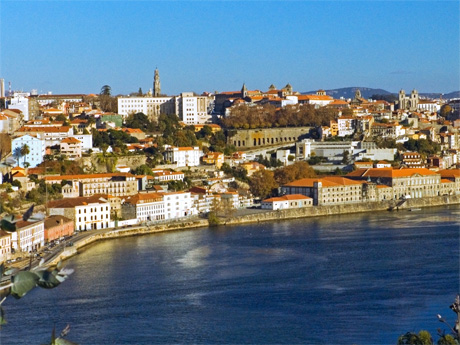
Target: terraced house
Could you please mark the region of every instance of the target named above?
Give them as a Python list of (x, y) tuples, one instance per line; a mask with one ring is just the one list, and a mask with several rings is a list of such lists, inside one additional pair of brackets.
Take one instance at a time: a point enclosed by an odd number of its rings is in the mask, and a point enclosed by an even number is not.
[(97, 194), (109, 194), (113, 196), (135, 195), (138, 191), (138, 183), (136, 177), (129, 173), (105, 173), (101, 174), (93, 174), (50, 176), (45, 176), (45, 182), (49, 184), (65, 182), (62, 188), (62, 193), (64, 198), (84, 196), (91, 196)]

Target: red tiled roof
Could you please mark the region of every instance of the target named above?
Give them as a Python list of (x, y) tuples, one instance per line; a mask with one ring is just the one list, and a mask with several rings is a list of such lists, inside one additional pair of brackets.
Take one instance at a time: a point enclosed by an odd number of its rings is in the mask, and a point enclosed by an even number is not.
[(286, 195), (279, 197), (275, 197), (264, 200), (262, 201), (265, 202), (273, 202), (280, 201), (299, 200), (304, 200), (313, 199), (309, 197), (301, 194), (289, 194), (291, 195)]

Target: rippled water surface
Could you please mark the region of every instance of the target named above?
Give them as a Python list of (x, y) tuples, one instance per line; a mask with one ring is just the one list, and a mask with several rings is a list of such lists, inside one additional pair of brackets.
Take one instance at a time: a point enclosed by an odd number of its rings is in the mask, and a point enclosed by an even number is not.
[(438, 327), (442, 327), (435, 316), (438, 312), (453, 322), (455, 316), (448, 307), (459, 290), (459, 242), (460, 207), (434, 208), (416, 212), (405, 211), (330, 217), (159, 234), (107, 241), (90, 247), (65, 263), (76, 270), (69, 280), (54, 290), (35, 289), (21, 300), (8, 299), (4, 304), (8, 324), (0, 330), (0, 344), (41, 344), (50, 341), (53, 324), (60, 330), (69, 322), (72, 328), (67, 338), (80, 344), (173, 344), (395, 344), (398, 336), (406, 332), (426, 329), (435, 334)]

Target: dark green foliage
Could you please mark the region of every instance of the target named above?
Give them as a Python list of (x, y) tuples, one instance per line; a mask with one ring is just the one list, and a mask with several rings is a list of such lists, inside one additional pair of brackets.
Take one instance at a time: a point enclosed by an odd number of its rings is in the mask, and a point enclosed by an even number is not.
[(369, 97), (373, 100), (382, 100), (392, 103), (398, 100), (398, 96), (394, 94), (374, 94)]
[(208, 222), (210, 226), (216, 226), (220, 224), (220, 220), (217, 214), (217, 212), (213, 211), (212, 211), (208, 213)]
[(308, 164), (310, 165), (314, 165), (321, 164), (323, 162), (327, 162), (327, 158), (325, 157), (317, 156), (313, 156), (308, 160)]
[(155, 124), (151, 121), (149, 119), (145, 114), (141, 113), (138, 113), (131, 115), (126, 119), (125, 126), (129, 128), (137, 128), (142, 130), (145, 132), (151, 132), (155, 130), (156, 128)]
[(417, 140), (410, 138), (409, 140), (404, 143), (404, 147), (409, 151), (412, 151), (417, 152), (426, 156), (426, 155), (435, 154), (439, 152), (440, 148), (439, 144), (436, 143), (426, 139), (421, 139)]
[(61, 184), (54, 184), (50, 185), (50, 184), (46, 185), (44, 180), (40, 180), (38, 186), (30, 191), (26, 195), (26, 200), (33, 202), (35, 204), (43, 204), (47, 201), (58, 199), (62, 197), (62, 188)]
[(241, 181), (248, 183), (250, 180), (247, 175), (247, 170), (241, 167), (230, 167), (227, 163), (223, 163), (221, 170), (226, 174), (232, 176)]
[(269, 159), (264, 156), (260, 155), (257, 157), (257, 161), (261, 164), (268, 168), (275, 167), (279, 167), (283, 166), (283, 164), (280, 160), (275, 158), (276, 157), (270, 157), (270, 159)]
[(100, 132), (94, 129), (93, 129), (92, 133), (93, 137), (93, 146), (101, 148), (103, 151), (109, 146), (122, 148), (126, 146), (125, 143), (137, 143), (140, 141), (135, 137), (131, 136), (127, 133), (120, 131), (110, 129), (106, 132)]
[(134, 170), (134, 174), (139, 175), (154, 175), (151, 168), (148, 166), (144, 164), (139, 166)]

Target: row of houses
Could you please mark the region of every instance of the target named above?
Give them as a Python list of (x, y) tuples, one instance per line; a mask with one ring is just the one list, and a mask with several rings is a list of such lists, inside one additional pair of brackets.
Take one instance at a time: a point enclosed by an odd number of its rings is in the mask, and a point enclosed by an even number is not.
[(43, 220), (35, 221), (27, 221), (19, 220), (16, 224), (17, 231), (11, 233), (0, 230), (0, 263), (15, 256), (24, 256), (39, 250), (50, 242), (70, 236), (74, 235), (74, 222), (69, 218), (58, 215), (48, 217)]
[(284, 198), (288, 197), (282, 205), (282, 199), (274, 198), (264, 200), (262, 208), (273, 209), (285, 207), (293, 208), (288, 202), (293, 195), (295, 200), (300, 194), (311, 199), (311, 203), (305, 203), (301, 207), (344, 204), (415, 198), (421, 198), (448, 195), (460, 195), (460, 169), (441, 170), (436, 172), (425, 168), (403, 169), (381, 168), (356, 169), (344, 177), (338, 176), (328, 176), (320, 178), (306, 178), (294, 181), (281, 187), (280, 191)]

